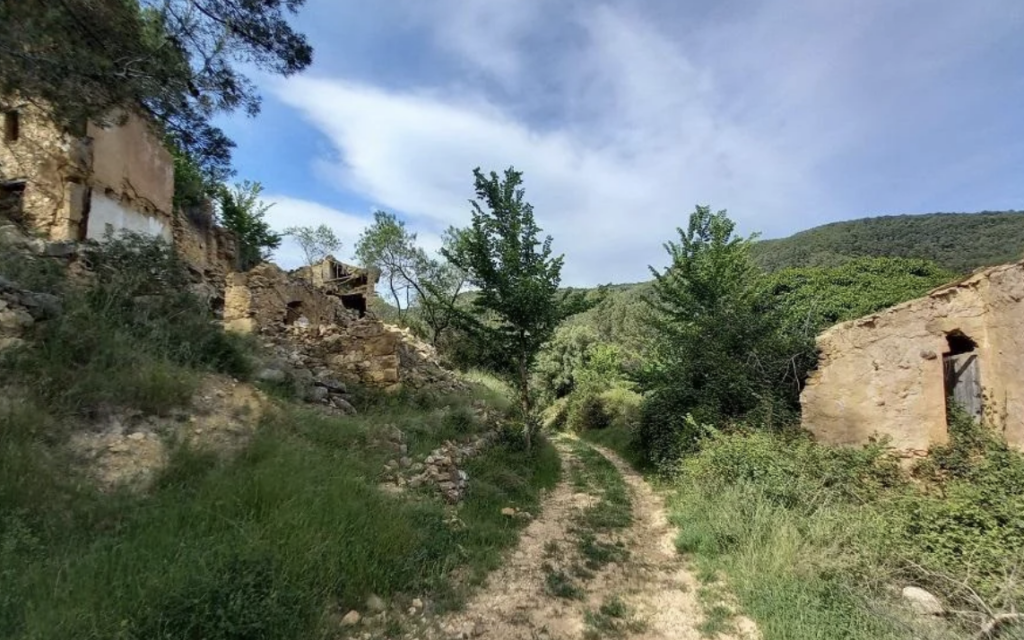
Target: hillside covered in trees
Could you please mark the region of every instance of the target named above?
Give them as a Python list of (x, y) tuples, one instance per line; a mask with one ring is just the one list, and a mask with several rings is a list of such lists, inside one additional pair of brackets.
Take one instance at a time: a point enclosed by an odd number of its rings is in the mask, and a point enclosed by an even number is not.
[(918, 258), (933, 261), (941, 267), (959, 273), (968, 272), (976, 268), (1015, 261), (1024, 256), (1024, 211), (986, 212), (976, 213), (941, 213), (874, 217), (828, 224), (806, 230), (785, 238), (759, 241), (752, 246), (751, 254), (755, 263), (770, 271), (791, 267), (816, 266), (836, 266), (856, 257), (891, 257)]

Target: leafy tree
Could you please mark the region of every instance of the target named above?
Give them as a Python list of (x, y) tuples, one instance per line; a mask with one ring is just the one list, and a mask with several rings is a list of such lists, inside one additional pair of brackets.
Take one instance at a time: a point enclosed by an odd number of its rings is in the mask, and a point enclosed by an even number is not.
[(281, 244), (282, 236), (272, 231), (265, 219), (265, 214), (274, 205), (263, 202), (260, 198), (263, 188), (259, 182), (244, 181), (233, 188), (222, 187), (220, 194), (220, 219), (224, 227), (234, 233), (239, 243), (239, 268), (244, 271), (268, 259), (271, 252)]
[[(431, 343), (437, 346), (442, 336), (452, 325), (457, 299), (466, 283), (466, 274), (447, 261), (432, 258), (420, 247), (416, 245), (417, 235), (406, 228), (404, 221), (398, 220), (394, 214), (379, 211), (374, 214), (374, 223), (362, 232), (354, 253), (361, 266), (378, 270), (381, 282), (386, 283), (400, 322), (412, 312), (428, 327)], [(457, 232), (449, 229), (443, 238), (444, 246), (451, 247), (456, 242)]]
[(376, 270), (379, 275), (379, 281), (386, 284), (391, 298), (398, 312), (398, 318), (401, 322), (403, 312), (407, 312), (412, 302), (410, 297), (416, 293), (422, 294), (418, 283), (427, 267), (429, 260), (424, 250), (416, 245), (417, 235), (406, 228), (404, 221), (399, 220), (394, 214), (378, 210), (374, 215), (374, 223), (365, 229), (356, 244), (355, 253), (356, 259), (363, 267)]
[(806, 326), (815, 333), (834, 324), (864, 316), (925, 294), (930, 290), (953, 279), (956, 275), (927, 260), (883, 257), (853, 259), (835, 267), (816, 267), (790, 268), (771, 274), (768, 280), (769, 291), (776, 299), (775, 304), (783, 310), (790, 324)]
[[(494, 321), (486, 323), (467, 314), (461, 316), (477, 334), (483, 334), (503, 369), (511, 374), (518, 391), (521, 408), (525, 418), (532, 421), (530, 368), (540, 348), (552, 335), (559, 322), (574, 310), (565, 297), (558, 294), (563, 256), (552, 257), (551, 236), (539, 241), (540, 228), (535, 223), (532, 206), (524, 200), (522, 173), (510, 167), (501, 178), (495, 171), (486, 176), (478, 168), (474, 170), (476, 199), (472, 201), (472, 225), (459, 232), (442, 253), (453, 264), (467, 273), (471, 284), (478, 290), (471, 305), (483, 315), (492, 317)], [(526, 430), (526, 443), (529, 448), (532, 428), (528, 423)]]
[(86, 120), (108, 121), (120, 112), (142, 109), (156, 120), (177, 148), (194, 160), (212, 184), (220, 183), (230, 175), (230, 152), (233, 144), (210, 120), (213, 114), (241, 109), (251, 115), (259, 112), (260, 98), (253, 83), (240, 70), (238, 66), (288, 76), (306, 68), (312, 62), (312, 50), (304, 37), (289, 26), (286, 17), (300, 8), (305, 0), (269, 0), (260, 2), (227, 0), (19, 0), (0, 3), (0, 107), (11, 108), (30, 101), (41, 108), (57, 123), (77, 132)]
[(778, 313), (773, 313), (764, 275), (749, 258), (751, 240), (734, 235), (735, 226), (724, 210), (713, 214), (708, 206), (698, 206), (690, 218), (687, 230), (679, 229), (680, 241), (665, 244), (672, 261), (664, 272), (654, 271), (653, 294), (648, 298), (653, 314), (652, 322), (656, 337), (652, 350), (653, 360), (641, 380), (649, 393), (640, 427), (640, 445), (652, 462), (672, 458), (696, 445), (699, 434), (693, 433), (689, 413), (704, 421), (740, 416), (760, 406), (773, 406), (787, 384), (795, 388), (796, 383), (787, 372), (789, 347), (780, 338)]
[(295, 238), (303, 252), (308, 266), (312, 266), (341, 249), (342, 243), (337, 237), (331, 228), (324, 224), (315, 227), (309, 226), (293, 226), (285, 229), (284, 234)]

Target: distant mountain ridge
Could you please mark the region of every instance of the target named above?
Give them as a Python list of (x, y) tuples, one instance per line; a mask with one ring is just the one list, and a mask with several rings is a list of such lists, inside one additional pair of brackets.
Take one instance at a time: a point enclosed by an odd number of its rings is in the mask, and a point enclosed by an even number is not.
[(1016, 261), (1024, 257), (1024, 211), (984, 212), (975, 213), (942, 213), (884, 216), (832, 223), (802, 231), (786, 238), (759, 241), (754, 244), (752, 253), (756, 263), (769, 271), (802, 266), (835, 266), (856, 257), (900, 257), (929, 259), (942, 267), (958, 273), (965, 273), (977, 268)]

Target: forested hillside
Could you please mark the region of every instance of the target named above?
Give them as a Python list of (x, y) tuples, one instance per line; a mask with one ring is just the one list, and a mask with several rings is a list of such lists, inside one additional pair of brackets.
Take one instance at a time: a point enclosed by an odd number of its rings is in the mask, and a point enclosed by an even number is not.
[(856, 257), (899, 257), (928, 259), (947, 269), (959, 273), (968, 272), (976, 268), (1015, 261), (1024, 256), (1024, 211), (988, 212), (976, 213), (940, 213), (875, 217), (828, 224), (803, 231), (787, 238), (759, 241), (752, 246), (752, 257), (757, 264), (770, 271), (797, 266), (835, 266)]

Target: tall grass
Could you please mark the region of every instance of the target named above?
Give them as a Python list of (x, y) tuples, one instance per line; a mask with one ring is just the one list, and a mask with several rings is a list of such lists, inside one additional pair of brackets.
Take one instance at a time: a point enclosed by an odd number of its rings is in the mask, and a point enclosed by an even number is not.
[(66, 281), (52, 272), (52, 263), (7, 257), (0, 265), (0, 272), (25, 286), (61, 294), (62, 312), (38, 325), (29, 346), (0, 356), (0, 386), (17, 385), (50, 410), (87, 417), (99, 411), (126, 407), (146, 413), (164, 413), (187, 402), (194, 392), (200, 371), (219, 371), (244, 379), (252, 370), (244, 340), (221, 330), (209, 308), (188, 292), (188, 270), (169, 247), (159, 241), (128, 234), (86, 251), (93, 277), (81, 282)]
[[(1024, 551), (1019, 515), (1024, 493), (1024, 456), (1013, 452), (969, 418), (953, 416), (952, 444), (935, 450), (929, 463), (916, 470), (914, 483), (880, 445), (859, 450), (826, 448), (801, 437), (755, 433), (717, 434), (705, 442), (700, 453), (684, 461), (678, 475), (668, 480), (671, 518), (680, 529), (677, 544), (681, 552), (691, 554), (706, 572), (724, 574), (744, 610), (758, 621), (765, 638), (973, 638), (991, 611), (1012, 611), (1024, 604), (1024, 589), (1012, 578), (1019, 570)], [(954, 614), (943, 620), (912, 617), (896, 596), (905, 585), (923, 586), (935, 593)]]

